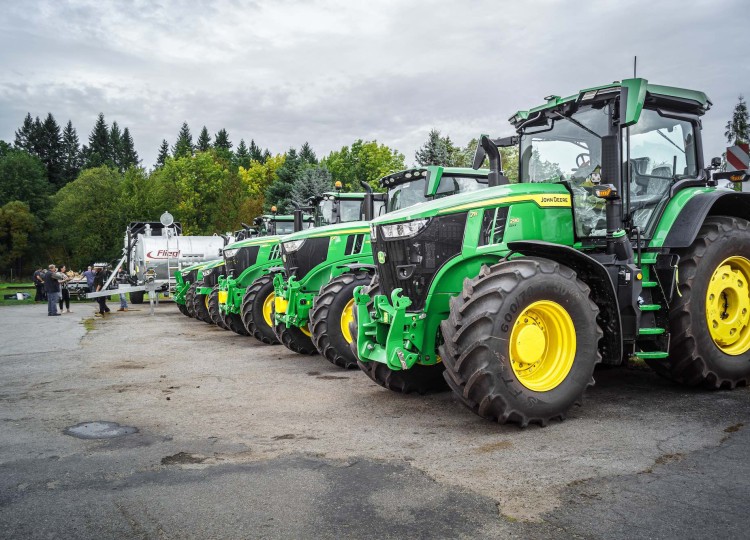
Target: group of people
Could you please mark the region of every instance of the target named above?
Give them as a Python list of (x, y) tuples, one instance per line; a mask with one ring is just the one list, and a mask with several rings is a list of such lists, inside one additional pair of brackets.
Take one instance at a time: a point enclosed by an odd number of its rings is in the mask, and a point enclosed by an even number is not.
[[(34, 282), (36, 289), (35, 302), (46, 300), (48, 305), (48, 316), (59, 316), (63, 314), (63, 306), (67, 313), (73, 313), (70, 309), (70, 293), (68, 289), (68, 284), (75, 274), (68, 273), (65, 264), (58, 269), (56, 265), (50, 264), (47, 270), (39, 269), (34, 273)], [(89, 266), (86, 271), (82, 272), (82, 276), (86, 279), (88, 290), (93, 293), (103, 290), (109, 276), (107, 269), (102, 266)], [(96, 298), (98, 309), (96, 316), (103, 316), (111, 311), (106, 302), (108, 296), (101, 296)], [(128, 311), (128, 305), (125, 293), (119, 293), (120, 307), (117, 311)]]

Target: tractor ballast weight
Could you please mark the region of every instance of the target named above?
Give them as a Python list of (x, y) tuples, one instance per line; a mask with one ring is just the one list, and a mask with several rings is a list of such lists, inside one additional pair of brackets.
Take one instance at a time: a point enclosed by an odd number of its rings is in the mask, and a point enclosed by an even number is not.
[[(502, 139), (480, 138), (475, 165), (490, 157), (492, 186), (483, 192), (458, 195), (374, 219), (371, 226), (378, 280), (354, 292), (358, 323), (352, 329), (362, 370), (378, 384), (400, 392), (437, 390), (445, 382), (471, 410), (488, 419), (524, 425), (564, 418), (571, 406), (580, 402), (597, 363), (621, 364), (636, 356), (662, 375), (682, 384), (727, 388), (750, 383), (750, 195), (715, 187), (723, 174), (703, 165), (700, 118), (712, 104), (702, 92), (649, 84), (645, 79), (627, 79), (565, 97), (550, 96), (542, 106), (516, 113), (510, 120), (518, 135)], [(506, 143), (519, 145), (519, 184), (504, 184), (498, 146)], [(443, 255), (441, 266), (427, 264), (436, 252)], [(742, 182), (746, 175), (736, 173), (729, 181)]]

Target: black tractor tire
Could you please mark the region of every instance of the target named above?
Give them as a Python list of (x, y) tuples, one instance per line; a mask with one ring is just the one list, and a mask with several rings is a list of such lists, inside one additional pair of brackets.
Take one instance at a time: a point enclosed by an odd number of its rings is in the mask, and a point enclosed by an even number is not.
[(273, 314), (274, 326), (274, 331), (277, 338), (280, 342), (290, 350), (296, 353), (306, 355), (316, 355), (318, 352), (313, 343), (311, 337), (306, 334), (298, 327), (288, 327), (284, 324), (275, 321), (275, 309)]
[[(195, 318), (208, 324), (212, 324), (208, 310), (208, 295), (198, 294), (197, 289), (193, 296), (193, 310)], [(197, 287), (203, 287), (203, 281), (196, 282)]]
[[(342, 320), (345, 308), (353, 298), (353, 291), (355, 287), (369, 285), (373, 276), (365, 272), (342, 274), (333, 279), (321, 288), (319, 293), (315, 298), (309, 317), (313, 343), (319, 352), (328, 360), (335, 365), (347, 369), (358, 367), (356, 354), (352, 352), (350, 345), (354, 340), (348, 340), (342, 331)], [(347, 331), (351, 332), (351, 324), (347, 322)], [(356, 334), (351, 334), (353, 339)]]
[[(598, 307), (591, 299), (589, 286), (579, 280), (572, 269), (546, 259), (528, 257), (483, 267), (478, 277), (465, 280), (462, 292), (451, 300), (450, 316), (440, 324), (444, 340), (439, 350), (446, 368), (443, 376), (462, 402), (480, 416), (503, 424), (512, 423), (525, 427), (531, 422), (545, 427), (551, 419), (563, 420), (572, 406), (581, 404), (586, 389), (594, 384), (593, 373), (596, 364), (600, 362), (599, 342), (604, 334), (597, 323)], [(535, 391), (522, 384), (515, 372), (511, 360), (511, 337), (515, 324), (532, 304), (541, 301), (551, 302), (563, 310), (569, 319), (568, 330), (575, 332), (576, 345), (568, 372), (549, 390)], [(543, 320), (542, 324), (551, 330), (558, 328)]]
[(195, 284), (191, 284), (185, 294), (185, 306), (187, 311), (187, 315), (192, 318), (195, 318), (194, 305), (194, 300), (196, 293), (197, 283), (193, 283)]
[(144, 300), (145, 292), (143, 291), (137, 291), (128, 293), (129, 295), (130, 303), (133, 304), (143, 304)]
[(280, 343), (274, 331), (273, 324), (269, 325), (266, 321), (264, 315), (264, 305), (267, 299), (274, 294), (273, 275), (269, 274), (257, 278), (246, 290), (241, 305), (241, 318), (249, 334), (263, 343), (272, 345), (276, 345)]
[(179, 310), (182, 314), (186, 316), (190, 316), (188, 312), (187, 307), (183, 304), (177, 304)]
[(209, 295), (208, 306), (209, 315), (212, 322), (220, 328), (228, 331), (229, 329), (220, 310), (218, 295), (219, 291), (218, 285), (215, 285)]
[[(711, 336), (706, 315), (706, 306), (708, 290), (712, 277), (721, 264), (731, 257), (742, 257), (750, 261), (750, 222), (744, 219), (722, 216), (709, 216), (705, 221), (692, 245), (680, 252), (678, 290), (670, 309), (670, 356), (666, 359), (647, 360), (648, 365), (661, 375), (681, 384), (692, 386), (702, 386), (710, 389), (731, 388), (750, 385), (750, 350), (741, 351), (737, 354), (727, 354), (716, 344)], [(750, 330), (746, 325), (740, 332), (746, 335)]]
[(230, 330), (234, 332), (239, 335), (246, 336), (250, 336), (239, 314), (230, 313), (224, 315), (224, 321)]
[[(387, 365), (377, 362), (363, 362), (357, 358), (357, 339), (358, 331), (356, 309), (355, 316), (350, 328), (353, 339), (350, 348), (360, 368), (372, 381), (381, 386), (392, 391), (403, 394), (416, 393), (423, 395), (445, 391), (448, 387), (443, 376), (444, 366), (442, 362), (432, 365), (425, 365), (417, 364), (407, 370), (392, 370)], [(373, 297), (380, 294), (379, 281), (377, 273), (372, 279), (369, 285), (363, 291)]]

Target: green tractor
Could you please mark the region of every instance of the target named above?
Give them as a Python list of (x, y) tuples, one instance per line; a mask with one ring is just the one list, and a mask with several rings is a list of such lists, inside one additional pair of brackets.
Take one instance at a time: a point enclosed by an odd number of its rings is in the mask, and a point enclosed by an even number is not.
[[(480, 416), (503, 423), (546, 425), (552, 419), (562, 420), (592, 384), (595, 364), (619, 365), (639, 357), (660, 374), (679, 383), (719, 389), (748, 384), (750, 370), (750, 194), (716, 188), (720, 179), (747, 181), (746, 173), (718, 173), (718, 157), (705, 167), (701, 141), (701, 117), (712, 105), (703, 92), (656, 85), (637, 78), (580, 91), (569, 97), (550, 96), (543, 105), (515, 114), (510, 120), (518, 135), (495, 140), (482, 136), (474, 166), (490, 157), (490, 189), (431, 202), (378, 218), (371, 225), (378, 280), (355, 290), (357, 350), (361, 368), (375, 382), (396, 392), (432, 392), (447, 383), (464, 404)], [(503, 173), (498, 147), (517, 145), (520, 152), (518, 184), (510, 184)]]
[(173, 295), (173, 299), (182, 314), (192, 317), (192, 311), (193, 307), (192, 300), (188, 306), (186, 297), (191, 285), (198, 281), (198, 271), (209, 262), (203, 261), (175, 272), (175, 277), (176, 287)]
[[(273, 213), (255, 217), (253, 230), (257, 236), (245, 239), (228, 244), (223, 251), (225, 265), (223, 271), (217, 278), (208, 297), (208, 310), (210, 318), (220, 327), (231, 330), (240, 335), (250, 335), (242, 320), (241, 309), (245, 285), (248, 279), (253, 279), (267, 272), (269, 268), (278, 267), (281, 263), (278, 242), (281, 237), (303, 227), (312, 225), (312, 219), (298, 211), (293, 215), (277, 215), (273, 206)], [(251, 231), (250, 227), (246, 225), (246, 230)]]
[(195, 318), (208, 324), (214, 324), (226, 330), (230, 329), (229, 325), (220, 317), (216, 318), (216, 312), (210, 309), (210, 302), (212, 297), (216, 300), (218, 289), (218, 278), (226, 273), (225, 259), (221, 258), (208, 263), (198, 270), (197, 281), (190, 287), (186, 300), (192, 300), (192, 311)]
[(341, 185), (338, 181), (335, 190), (307, 200), (308, 206), (296, 208), (294, 215), (287, 218), (282, 229), (279, 220), (270, 220), (265, 215), (258, 224), (269, 223), (260, 228), (260, 235), (269, 234), (275, 236), (265, 236), (227, 246), (224, 251), (227, 267), (227, 278), (220, 278), (217, 305), (225, 320), (230, 321), (236, 331), (244, 335), (251, 335), (263, 343), (272, 344), (278, 343), (273, 331), (271, 316), (273, 297), (273, 273), (282, 270), (281, 254), (278, 242), (282, 235), (295, 231), (359, 219), (364, 193), (340, 193)]
[(374, 194), (367, 183), (362, 184), (368, 191), (363, 203), (364, 221), (335, 224), (293, 234), (283, 239), (281, 246), (285, 272), (276, 274), (273, 285), (275, 298), (275, 332), (278, 339), (291, 350), (303, 354), (321, 353), (333, 364), (346, 368), (357, 367), (357, 358), (349, 347), (353, 339), (349, 327), (353, 317), (353, 292), (356, 287), (370, 283), (375, 269), (372, 256), (369, 222), (372, 217), (436, 198), (477, 190), (487, 185), (487, 173), (468, 169), (430, 166), (397, 172), (381, 179), (380, 184), (388, 192)]

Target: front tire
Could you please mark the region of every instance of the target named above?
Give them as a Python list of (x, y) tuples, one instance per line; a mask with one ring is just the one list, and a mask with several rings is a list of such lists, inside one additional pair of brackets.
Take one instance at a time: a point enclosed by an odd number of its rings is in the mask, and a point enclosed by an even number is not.
[[(299, 354), (308, 355), (314, 355), (318, 353), (312, 341), (310, 334), (301, 328), (297, 327), (288, 327), (282, 323), (274, 322), (274, 331), (278, 340), (290, 350)], [(275, 320), (275, 309), (272, 321)]]
[(229, 330), (229, 328), (225, 322), (220, 310), (218, 297), (219, 291), (218, 285), (215, 285), (208, 297), (208, 310), (211, 321), (219, 327), (225, 330)]
[(184, 304), (177, 304), (178, 308), (180, 312), (181, 313), (186, 316), (189, 316), (188, 310)]
[(224, 316), (224, 320), (230, 330), (234, 332), (239, 335), (246, 336), (250, 336), (246, 328), (243, 323), (241, 318), (239, 314), (229, 313)]
[(145, 292), (143, 291), (137, 291), (133, 292), (129, 293), (130, 302), (133, 304), (143, 304)]
[[(212, 324), (208, 309), (208, 295), (198, 294), (196, 289), (193, 298), (193, 311), (195, 315), (195, 318), (208, 324)], [(203, 281), (196, 282), (196, 288), (204, 286)]]
[(323, 356), (332, 363), (345, 369), (357, 367), (357, 356), (351, 351), (351, 345), (354, 341), (354, 336), (351, 332), (350, 324), (353, 320), (353, 314), (354, 304), (353, 291), (355, 287), (369, 285), (372, 276), (364, 272), (355, 274), (347, 273), (338, 276), (322, 287), (319, 294), (314, 300), (313, 307), (310, 313), (310, 328), (314, 345)]
[(528, 257), (483, 268), (477, 278), (465, 281), (462, 293), (451, 300), (450, 317), (440, 324), (445, 342), (439, 349), (446, 368), (444, 376), (461, 401), (478, 415), (502, 423), (517, 423), (523, 428), (532, 422), (544, 426), (552, 419), (563, 420), (573, 404), (580, 404), (586, 389), (594, 384), (593, 373), (595, 365), (601, 361), (598, 345), (603, 333), (596, 321), (599, 309), (591, 299), (589, 287), (578, 279), (574, 270), (549, 260)]
[(671, 345), (669, 358), (664, 360), (648, 360), (649, 365), (658, 373), (679, 383), (691, 386), (701, 385), (710, 389), (731, 388), (750, 384), (750, 265), (750, 222), (744, 219), (722, 216), (710, 216), (705, 221), (692, 245), (680, 253), (678, 295), (673, 302), (670, 312)]
[(275, 297), (275, 292), (273, 282), (273, 275), (267, 274), (256, 279), (246, 290), (241, 305), (241, 318), (249, 334), (263, 343), (274, 345), (281, 343), (274, 332), (273, 317), (273, 305)]
[(194, 300), (196, 295), (197, 283), (190, 285), (185, 295), (185, 305), (188, 316), (192, 318), (196, 317), (194, 309)]

